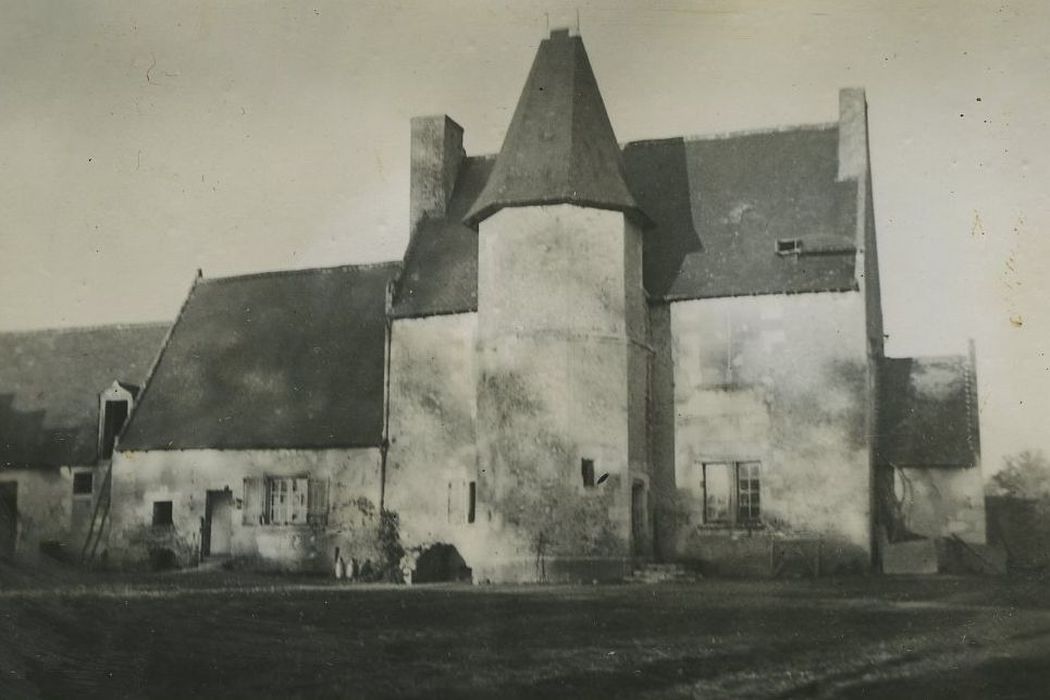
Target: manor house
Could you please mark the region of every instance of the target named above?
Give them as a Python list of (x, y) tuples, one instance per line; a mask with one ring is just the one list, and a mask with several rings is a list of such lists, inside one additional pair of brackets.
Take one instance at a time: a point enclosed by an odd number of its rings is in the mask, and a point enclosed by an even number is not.
[[(541, 42), (498, 155), (466, 155), (461, 125), (444, 115), (411, 120), (410, 239), (402, 261), (195, 280), (178, 317), (165, 334), (139, 329), (153, 345), (149, 364), (135, 357), (93, 373), (90, 407), (77, 415), (98, 442), (76, 465), (47, 463), (28, 448), (2, 471), (11, 552), (34, 550), (26, 530), (35, 474), (54, 472), (54, 499), (84, 499), (90, 515), (36, 540), (67, 538), (70, 549), (118, 566), (230, 559), (264, 567), (328, 569), (335, 555), (372, 562), (382, 558), (382, 531), (421, 556), (438, 547), (477, 582), (620, 579), (641, 562), (677, 562), (720, 573), (770, 575), (797, 565), (817, 573), (870, 570), (897, 541), (955, 538), (978, 545), (985, 539), (974, 357), (885, 358), (865, 97), (860, 89), (841, 90), (837, 121), (783, 129), (618, 143), (580, 36), (558, 29)], [(32, 391), (0, 389), (12, 395), (8, 415), (43, 410), (39, 440), (46, 441), (46, 406), (31, 407)], [(94, 360), (37, 356), (35, 362), (56, 367)], [(41, 386), (60, 381), (59, 370), (38, 373)], [(11, 348), (30, 342), (8, 333)], [(70, 520), (64, 505), (52, 517)]]

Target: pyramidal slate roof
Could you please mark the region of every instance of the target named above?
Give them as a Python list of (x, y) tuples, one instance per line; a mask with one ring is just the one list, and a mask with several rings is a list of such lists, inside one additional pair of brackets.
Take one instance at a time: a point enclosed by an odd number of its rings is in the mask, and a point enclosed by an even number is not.
[(378, 264), (276, 272), (236, 277), (199, 280), (190, 293), (163, 352), (118, 445), (118, 450), (185, 449), (322, 448), (378, 446), (382, 440), (386, 306), (387, 287), (400, 268), (400, 263)]
[(117, 380), (124, 386), (140, 385), (145, 381), (152, 363), (160, 349), (170, 324), (122, 325), (0, 333), (0, 468), (93, 465), (97, 460), (99, 394)]
[(465, 223), (471, 227), (504, 207), (571, 203), (597, 208), (618, 210), (644, 217), (626, 182), (622, 157), (581, 38), (569, 35), (568, 30), (556, 30), (541, 42), (492, 172), (483, 190), (465, 217)]
[(979, 461), (979, 429), (975, 374), (972, 357), (963, 356), (915, 358), (885, 358), (880, 362), (879, 419), (877, 442), (877, 457), (880, 464), (908, 467), (974, 467)]

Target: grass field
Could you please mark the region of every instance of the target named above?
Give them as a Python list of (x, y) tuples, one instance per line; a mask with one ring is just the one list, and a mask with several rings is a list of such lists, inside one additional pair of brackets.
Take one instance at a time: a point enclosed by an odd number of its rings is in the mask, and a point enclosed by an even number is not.
[(1044, 581), (973, 578), (865, 578), (811, 581), (706, 581), (685, 585), (551, 587), (385, 586), (338, 585), (323, 579), (214, 574), (90, 578), (87, 582), (20, 579), (0, 588), (0, 698), (241, 697), (856, 697), (989, 698), (1050, 696), (1050, 594)]

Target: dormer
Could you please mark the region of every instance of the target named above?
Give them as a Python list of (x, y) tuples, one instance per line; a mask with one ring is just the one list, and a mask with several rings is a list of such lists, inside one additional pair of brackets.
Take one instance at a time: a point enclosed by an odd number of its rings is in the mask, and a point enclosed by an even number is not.
[(121, 432), (130, 414), (139, 391), (137, 386), (118, 381), (114, 381), (111, 385), (99, 394), (98, 454), (99, 460), (107, 460), (111, 459), (117, 439)]

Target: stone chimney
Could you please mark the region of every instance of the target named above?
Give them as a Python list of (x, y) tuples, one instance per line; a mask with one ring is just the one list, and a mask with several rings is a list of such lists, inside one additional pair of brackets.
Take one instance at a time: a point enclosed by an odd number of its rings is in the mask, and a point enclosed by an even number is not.
[(445, 115), (411, 118), (410, 224), (410, 233), (414, 236), (418, 225), (425, 218), (444, 218), (465, 153), (462, 146), (463, 130), (461, 126)]
[(842, 88), (839, 93), (840, 113), (839, 119), (838, 168), (838, 180), (852, 179), (859, 180), (867, 176), (868, 157), (867, 106), (865, 94), (863, 88)]

